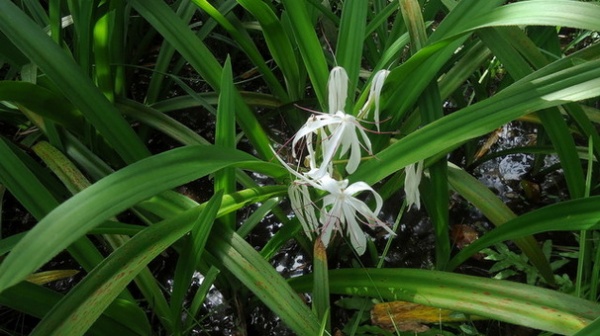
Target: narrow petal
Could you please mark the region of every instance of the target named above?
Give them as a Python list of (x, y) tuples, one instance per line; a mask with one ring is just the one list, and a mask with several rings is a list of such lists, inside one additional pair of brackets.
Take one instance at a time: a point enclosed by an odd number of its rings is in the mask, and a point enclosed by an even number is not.
[(375, 193), (375, 191), (366, 183), (361, 181), (353, 183), (346, 188), (346, 193), (350, 195), (354, 195), (360, 192), (365, 191), (369, 191), (373, 193)]
[(380, 97), (383, 86), (386, 79), (390, 72), (389, 70), (379, 70), (373, 77), (371, 84), (369, 95), (367, 101), (361, 110), (359, 114), (359, 118), (365, 118), (373, 105), (375, 105), (374, 118), (378, 133), (380, 130), (379, 121)]
[(330, 210), (327, 209), (325, 205), (321, 210), (321, 215), (320, 219), (322, 226), (320, 237), (323, 242), (327, 247), (333, 232), (335, 230), (341, 231), (341, 226), (345, 221), (342, 211), (340, 202), (334, 202)]
[(275, 155), (274, 155), (277, 160), (293, 175), (297, 178), (300, 183), (308, 184), (309, 185), (317, 189), (322, 190), (321, 186), (319, 184), (308, 178), (304, 175), (299, 173), (296, 171), (290, 168), (287, 163), (283, 161), (275, 151), (272, 147), (271, 149)]
[(331, 241), (331, 237), (333, 234), (333, 230), (336, 229), (338, 219), (334, 218), (328, 213), (326, 211), (322, 211), (323, 214), (324, 212), (324, 218), (327, 218), (326, 219), (323, 223), (322, 221), (323, 226), (321, 229), (321, 241), (323, 241), (323, 246), (324, 244), (326, 248), (329, 244), (329, 241)]
[(344, 206), (343, 209), (344, 215), (346, 219), (346, 231), (350, 237), (350, 241), (355, 251), (360, 255), (364, 254), (366, 250), (366, 235), (360, 227), (355, 216), (355, 212), (348, 206)]
[(404, 188), (406, 196), (406, 201), (408, 205), (409, 212), (413, 203), (417, 209), (420, 209), (420, 196), (419, 187), (422, 176), (423, 166), (423, 161), (418, 161), (420, 162), (414, 164), (408, 165), (405, 169), (405, 183)]
[[(315, 210), (315, 205), (312, 201), (311, 196), (306, 185), (301, 185), (300, 190), (302, 197), (302, 204), (303, 208), (302, 208), (304, 216), (308, 225), (306, 226), (310, 229), (310, 233), (317, 232), (318, 226), (318, 221), (316, 217)], [(310, 237), (312, 235), (306, 234)]]
[(319, 168), (320, 175), (324, 174), (327, 170), (330, 164), (331, 164), (338, 149), (343, 132), (338, 129), (327, 139), (323, 139), (321, 144), (322, 150), (322, 160), (321, 164)]
[(348, 82), (349, 80), (346, 72), (343, 68), (338, 66), (333, 68), (330, 73), (328, 84), (329, 98), (329, 113), (334, 114), (338, 111), (344, 111), (346, 101), (348, 93)]
[(308, 237), (311, 237), (311, 232), (313, 232), (313, 225), (310, 221), (305, 218), (303, 210), (304, 206), (303, 196), (300, 189), (298, 189), (302, 186), (292, 184), (288, 189), (288, 194), (290, 199), (291, 207), (302, 226), (305, 233)]
[[(326, 199), (336, 199), (342, 194), (344, 189), (348, 186), (349, 181), (347, 180), (338, 181), (334, 179), (328, 174), (320, 178), (319, 183), (322, 189), (330, 193), (330, 195), (328, 195), (324, 198), (324, 202), (326, 202), (325, 198)], [(335, 200), (330, 202), (335, 203)]]
[(363, 140), (363, 145), (366, 150), (370, 155), (372, 151), (372, 148), (370, 140), (367, 134), (362, 126), (358, 126), (360, 127), (356, 127), (356, 128), (358, 132), (361, 136)]
[[(298, 131), (294, 136), (292, 143), (292, 148), (296, 148), (297, 143), (304, 138), (306, 141), (306, 145), (308, 149), (314, 151), (312, 144), (312, 140), (313, 134), (316, 134), (325, 127), (331, 124), (339, 123), (341, 121), (336, 118), (332, 117), (328, 115), (319, 115), (321, 116), (312, 115), (307, 121)], [(292, 152), (295, 158), (295, 151)]]
[(386, 79), (390, 72), (391, 71), (385, 70), (381, 70), (376, 73), (371, 88), (371, 94), (374, 96), (375, 104), (374, 121), (376, 125), (378, 133), (380, 130), (380, 124), (379, 126), (380, 120), (379, 116), (380, 104), (380, 97), (383, 86)]
[(355, 136), (352, 143), (350, 155), (348, 159), (348, 162), (345, 168), (348, 173), (351, 174), (355, 172), (359, 165), (361, 161), (362, 156), (361, 155), (361, 146), (359, 141), (357, 137)]

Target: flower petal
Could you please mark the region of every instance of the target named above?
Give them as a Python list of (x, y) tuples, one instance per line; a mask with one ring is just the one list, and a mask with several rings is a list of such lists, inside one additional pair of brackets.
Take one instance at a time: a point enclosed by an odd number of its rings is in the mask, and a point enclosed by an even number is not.
[(305, 192), (308, 193), (307, 185), (299, 185), (291, 184), (288, 189), (288, 193), (292, 209), (296, 215), (302, 226), (305, 233), (308, 237), (312, 237), (312, 232), (315, 232), (317, 226), (317, 222), (314, 213), (314, 208), (309, 198), (307, 199)]
[(343, 212), (346, 219), (346, 225), (345, 227), (346, 231), (350, 237), (350, 241), (353, 247), (358, 254), (361, 255), (366, 251), (366, 236), (365, 234), (359, 225), (354, 213), (353, 209), (346, 204), (343, 208)]
[(369, 96), (366, 103), (361, 110), (359, 114), (360, 117), (366, 116), (373, 104), (375, 105), (374, 117), (374, 121), (376, 125), (378, 133), (380, 131), (379, 120), (380, 98), (381, 92), (386, 79), (390, 72), (389, 70), (379, 70), (374, 76), (371, 85)]
[(409, 211), (410, 211), (412, 205), (415, 204), (417, 209), (420, 209), (420, 196), (419, 187), (422, 176), (423, 168), (423, 161), (418, 161), (420, 162), (414, 164), (408, 165), (405, 169), (405, 181), (404, 188), (406, 196), (406, 201), (408, 205)]
[(344, 68), (337, 66), (331, 70), (328, 82), (329, 112), (330, 114), (334, 114), (338, 111), (344, 111), (346, 101), (348, 93), (348, 82), (349, 80), (346, 72)]

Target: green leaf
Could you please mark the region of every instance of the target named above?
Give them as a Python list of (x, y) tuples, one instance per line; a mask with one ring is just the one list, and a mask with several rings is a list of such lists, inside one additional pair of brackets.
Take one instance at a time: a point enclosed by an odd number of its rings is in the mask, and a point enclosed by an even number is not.
[(313, 88), (323, 110), (327, 107), (327, 81), (329, 72), (326, 60), (321, 45), (309, 16), (306, 3), (302, 1), (292, 0), (283, 0), (282, 2), (289, 16), (296, 42), (312, 83)]
[(594, 196), (589, 198), (567, 201), (551, 205), (522, 215), (513, 219), (494, 229), (478, 239), (458, 253), (450, 262), (450, 269), (454, 268), (466, 260), (469, 256), (490, 245), (503, 241), (522, 237), (542, 232), (553, 231), (588, 230), (600, 227), (600, 210), (597, 206), (600, 196)]
[[(2, 305), (41, 319), (53, 309), (53, 308), (64, 296), (47, 288), (24, 281), (4, 292), (0, 296), (0, 303)], [(148, 335), (149, 331), (149, 324), (143, 325), (148, 322), (143, 314), (131, 316), (128, 312), (131, 308), (136, 309), (139, 307), (127, 305), (123, 300), (107, 308), (106, 314), (101, 315), (95, 322), (89, 334), (98, 336), (105, 335), (112, 333), (120, 335)]]
[[(474, 205), (496, 226), (504, 225), (507, 222), (517, 217), (512, 210), (490, 191), (488, 187), (484, 185), (475, 178), (463, 170), (451, 164), (448, 168), (448, 179), (451, 187), (467, 200)], [(554, 284), (554, 275), (546, 257), (535, 239), (531, 236), (524, 237), (515, 239), (515, 243), (531, 261), (533, 265), (537, 268), (547, 283)], [(452, 268), (447, 269), (452, 271)]]
[[(141, 201), (161, 192), (201, 177), (223, 168), (234, 165), (241, 168), (248, 168), (268, 174), (282, 174), (282, 169), (279, 165), (260, 162), (248, 154), (214, 146), (190, 146), (176, 149), (150, 157), (127, 167), (99, 181), (63, 203), (41, 220), (17, 245), (0, 266), (0, 292), (17, 283), (84, 234), (108, 218), (117, 214)], [(33, 250), (30, 246), (37, 246)], [(48, 240), (50, 236), (55, 239)]]
[[(174, 325), (174, 333), (181, 332), (180, 322), (184, 306), (185, 297), (188, 292), (192, 279), (193, 275), (200, 260), (214, 222), (220, 208), (223, 195), (223, 191), (218, 191), (206, 204), (199, 217), (193, 221), (193, 226), (191, 231), (191, 235), (186, 237), (184, 248), (181, 252), (176, 267), (173, 282), (173, 286), (170, 304), (171, 306), (171, 320)], [(188, 223), (183, 223), (184, 226), (189, 227)]]
[[(376, 154), (377, 159), (364, 162), (350, 178), (353, 182), (360, 180), (372, 184), (408, 165), (438, 153), (443, 153), (468, 140), (489, 132), (503, 124), (526, 114), (546, 108), (563, 104), (570, 101), (594, 97), (600, 95), (600, 61), (592, 60), (557, 71), (555, 69), (572, 64), (572, 59), (564, 58), (524, 78), (492, 97), (437, 120), (408, 135)], [(574, 53), (571, 57), (578, 57)]]
[(282, 25), (275, 14), (267, 4), (261, 1), (253, 0), (238, 0), (238, 3), (241, 5), (257, 19), (261, 26), (263, 34), (271, 55), (283, 73), (288, 89), (288, 93), (290, 100), (294, 101), (303, 95), (302, 89), (300, 86), (300, 74), (295, 53), (290, 38), (294, 38), (286, 35)]
[(330, 311), (330, 300), (328, 274), (328, 266), (326, 248), (320, 238), (316, 238), (314, 241), (314, 250), (313, 254), (314, 258), (314, 273), (313, 294), (312, 298), (313, 302), (313, 310), (318, 320), (325, 321), (324, 326), (327, 331), (331, 331), (331, 320), (329, 315)]
[(364, 40), (366, 25), (366, 21), (369, 2), (362, 0), (346, 0), (342, 8), (342, 15), (339, 30), (336, 49), (336, 58), (337, 64), (345, 69), (348, 75), (349, 81), (348, 85), (351, 91), (348, 97), (351, 103), (356, 95), (352, 94), (354, 88), (358, 87), (359, 69), (360, 71), (363, 52)]
[(107, 140), (126, 162), (133, 162), (149, 155), (149, 152), (125, 120), (121, 117), (116, 109), (101, 93), (68, 54), (67, 54), (57, 45), (30, 19), (14, 4), (9, 1), (2, 1), (0, 5), (0, 30), (34, 63), (39, 67), (85, 117)]
[(220, 226), (216, 226), (207, 245), (207, 249), (216, 259), (220, 263), (232, 273), (284, 322), (298, 335), (314, 336), (319, 334), (319, 321), (297, 294), (265, 259), (251, 246), (238, 235)]
[[(129, 0), (132, 5), (164, 38), (170, 42), (173, 46), (208, 83), (215, 90), (219, 91), (222, 72), (222, 67), (204, 44), (178, 16), (161, 0)], [(236, 90), (234, 93), (236, 106), (237, 121), (252, 144), (261, 156), (265, 158), (271, 158), (273, 154), (270, 148), (270, 142), (263, 128)]]
[[(235, 149), (236, 145), (235, 114), (234, 94), (235, 88), (233, 82), (233, 78), (230, 58), (228, 57), (225, 63), (221, 81), (221, 89), (217, 111), (217, 116), (215, 138), (215, 144), (224, 148)], [(222, 191), (227, 194), (234, 192), (236, 187), (235, 168), (226, 168), (215, 173), (214, 184), (214, 188), (215, 192)], [(236, 224), (236, 216), (234, 212), (226, 216), (221, 220), (233, 230)]]
[(84, 126), (84, 120), (81, 114), (63, 97), (53, 92), (38, 85), (26, 82), (10, 81), (0, 81), (0, 101), (8, 101), (16, 105), (22, 106), (35, 113), (59, 123), (70, 129), (76, 131)]
[[(16, 148), (12, 146), (0, 137), (0, 155), (3, 159), (0, 162), (0, 183), (4, 185), (11, 193), (36, 219), (42, 218), (54, 209), (59, 205), (56, 195), (53, 194), (51, 188), (55, 188), (61, 190), (62, 186), (51, 177), (29, 157)], [(87, 237), (73, 237), (74, 244), (68, 250), (84, 269), (89, 270), (95, 266), (102, 260), (102, 256), (92, 243)], [(36, 269), (32, 269), (29, 273), (33, 272)]]
[(595, 336), (597, 333), (600, 327), (600, 317), (599, 317), (594, 320), (594, 321), (584, 328), (572, 335), (575, 336)]
[[(402, 300), (494, 319), (528, 327), (563, 334), (572, 334), (584, 327), (600, 314), (599, 304), (555, 291), (508, 281), (503, 281), (437, 271), (414, 269), (367, 269), (343, 269), (329, 271), (330, 291), (337, 294), (366, 296), (382, 300)], [(290, 285), (299, 292), (311, 291), (313, 277), (309, 275), (289, 280)]]
[[(223, 196), (219, 195), (206, 205), (193, 208), (178, 216), (153, 225), (140, 232), (107, 258), (61, 300), (55, 308), (37, 326), (32, 335), (83, 335), (104, 310), (139, 272), (154, 258), (190, 230), (193, 225), (203, 231), (197, 231), (198, 235), (192, 239), (201, 245), (199, 240), (206, 240)], [(196, 254), (190, 261), (194, 261), (200, 256)], [(177, 323), (180, 315), (170, 323)], [(194, 250), (186, 252), (199, 252)], [(192, 268), (187, 270), (194, 272)]]

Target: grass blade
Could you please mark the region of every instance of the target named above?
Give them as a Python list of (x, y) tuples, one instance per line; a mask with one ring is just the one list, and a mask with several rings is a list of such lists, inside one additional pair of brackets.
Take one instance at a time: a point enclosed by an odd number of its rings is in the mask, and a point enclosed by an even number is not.
[[(217, 111), (216, 129), (215, 136), (215, 144), (224, 148), (235, 149), (236, 145), (235, 116), (234, 94), (235, 88), (233, 82), (231, 63), (229, 56), (225, 63), (221, 81), (221, 89)], [(215, 192), (222, 191), (227, 194), (234, 192), (236, 187), (235, 168), (225, 168), (215, 173), (214, 184), (214, 188)], [(236, 217), (235, 213), (231, 213), (222, 218), (223, 222), (233, 231), (236, 225)]]
[(316, 95), (323, 110), (326, 110), (327, 104), (327, 83), (329, 71), (325, 57), (323, 53), (322, 48), (309, 16), (306, 3), (302, 1), (290, 0), (283, 0), (282, 2), (289, 16), (294, 32), (295, 39), (303, 59)]
[[(337, 64), (345, 69), (348, 75), (349, 81), (349, 88), (354, 88), (358, 87), (359, 71), (361, 67), (361, 62), (363, 51), (367, 15), (369, 2), (361, 0), (348, 0), (344, 2), (336, 47), (335, 51)], [(355, 95), (350, 93), (348, 96), (349, 104), (353, 102)]]
[(173, 280), (173, 289), (170, 302), (171, 308), (171, 320), (173, 324), (173, 332), (176, 334), (181, 332), (180, 320), (182, 315), (185, 297), (188, 291), (195, 270), (202, 256), (203, 251), (221, 204), (223, 192), (219, 191), (207, 202), (199, 217), (195, 220), (191, 231), (191, 235), (186, 237), (184, 247), (179, 256)]
[(320, 327), (318, 320), (310, 310), (284, 280), (267, 261), (260, 256), (256, 250), (234, 232), (228, 231), (221, 226), (217, 226), (207, 246), (208, 251), (226, 268), (231, 272), (280, 318), (298, 335), (314, 336), (319, 334)]
[[(263, 163), (244, 153), (211, 146), (190, 146), (172, 150), (146, 159), (137, 164), (131, 165), (103, 179), (66, 201), (45, 217), (25, 236), (7, 257), (0, 266), (0, 292), (17, 283), (89, 230), (110, 217), (160, 192), (174, 187), (231, 165), (260, 170), (264, 173), (277, 175), (281, 173), (281, 167), (275, 164)], [(45, 239), (49, 235), (55, 237), (51, 242)], [(38, 246), (38, 249), (32, 250), (28, 246)]]
[[(177, 217), (155, 224), (140, 232), (106, 259), (81, 282), (66, 295), (51, 312), (40, 322), (31, 335), (83, 335), (104, 310), (139, 272), (154, 258), (186, 233), (192, 225), (209, 225), (204, 234), (208, 233), (216, 212), (212, 209), (205, 213), (206, 205), (191, 210)], [(213, 219), (209, 219), (212, 214)]]
[(126, 162), (133, 162), (147, 156), (149, 152), (137, 136), (115, 108), (82, 72), (78, 65), (37, 26), (17, 7), (11, 1), (2, 1), (0, 5), (0, 30), (34, 63), (54, 82), (59, 90), (77, 107), (89, 121), (107, 140)]
[(600, 216), (600, 210), (597, 206), (600, 196), (591, 197), (563, 202), (551, 205), (522, 215), (507, 222), (491, 231), (468, 246), (458, 253), (450, 262), (450, 267), (453, 268), (466, 260), (469, 256), (494, 243), (526, 236), (542, 232), (553, 231), (588, 230), (600, 228), (599, 220)]
[[(587, 325), (600, 314), (600, 306), (596, 303), (558, 292), (512, 282), (437, 271), (414, 269), (341, 269), (329, 271), (330, 292), (343, 295), (356, 295), (388, 300), (403, 300), (495, 319), (511, 323), (562, 334), (573, 334)], [(301, 292), (309, 291), (314, 277), (310, 275), (291, 279), (290, 284), (293, 288)]]
[[(490, 191), (488, 187), (479, 182), (476, 178), (454, 165), (448, 166), (448, 177), (451, 187), (463, 197), (475, 206), (496, 226), (500, 226), (518, 216)], [(554, 276), (549, 262), (535, 239), (531, 236), (515, 239), (517, 245), (535, 266), (548, 284), (554, 284)], [(453, 269), (446, 269), (450, 271)]]

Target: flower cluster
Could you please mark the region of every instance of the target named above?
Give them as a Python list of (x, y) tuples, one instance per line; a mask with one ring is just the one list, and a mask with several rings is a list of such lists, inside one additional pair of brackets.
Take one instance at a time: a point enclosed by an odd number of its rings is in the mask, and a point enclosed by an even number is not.
[[(366, 237), (359, 223), (382, 227), (392, 235), (396, 234), (387, 225), (377, 218), (383, 203), (381, 196), (365, 182), (357, 182), (350, 184), (348, 179), (334, 179), (333, 163), (334, 159), (348, 155), (345, 171), (349, 174), (355, 172), (361, 161), (361, 150), (371, 153), (371, 143), (364, 128), (356, 117), (345, 113), (345, 107), (348, 91), (348, 76), (343, 68), (337, 66), (331, 71), (328, 84), (329, 96), (329, 113), (314, 113), (293, 138), (292, 145), (294, 149), (300, 142), (306, 146), (308, 171), (302, 172), (289, 168), (285, 162), (276, 155), (281, 162), (295, 177), (295, 181), (290, 185), (289, 194), (292, 207), (306, 234), (311, 237), (314, 232), (318, 233), (325, 246), (329, 243), (335, 230), (347, 234), (353, 247), (360, 255), (366, 251)], [(365, 118), (371, 110), (375, 110), (373, 118), (379, 131), (379, 97), (389, 71), (383, 70), (375, 73), (367, 101), (359, 113), (358, 118)], [(371, 208), (356, 195), (367, 192), (371, 194), (375, 201), (375, 209)], [(311, 196), (311, 188), (324, 195), (320, 208), (316, 205)], [(418, 200), (418, 190), (415, 198)]]

